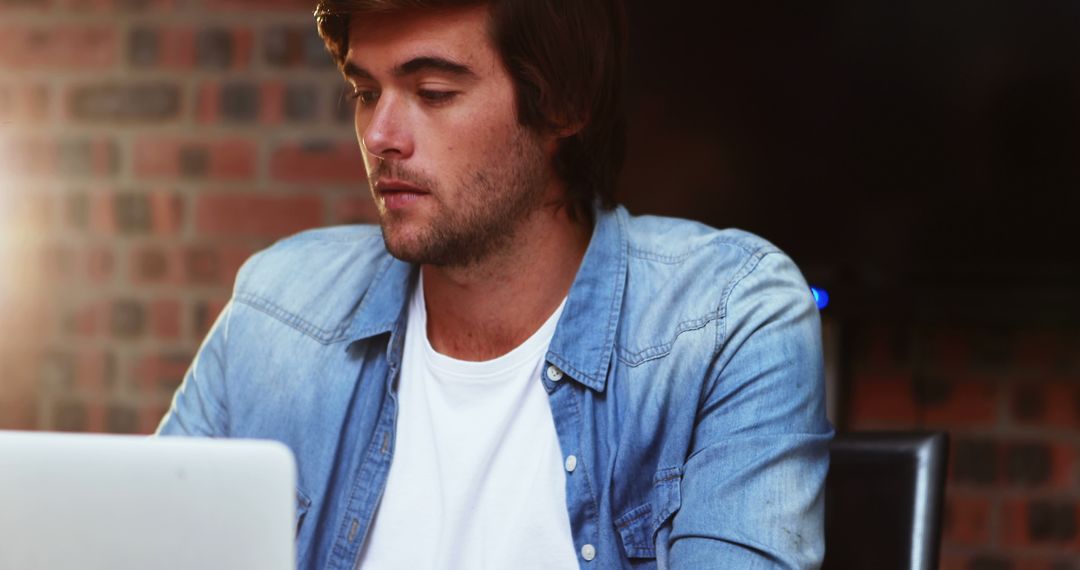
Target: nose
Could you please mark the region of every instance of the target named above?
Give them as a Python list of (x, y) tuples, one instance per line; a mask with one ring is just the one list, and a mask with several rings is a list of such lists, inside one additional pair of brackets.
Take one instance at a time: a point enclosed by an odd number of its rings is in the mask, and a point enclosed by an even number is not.
[(369, 153), (384, 159), (406, 159), (413, 153), (413, 141), (409, 126), (408, 110), (401, 100), (388, 93), (384, 93), (364, 121), (363, 110), (357, 113), (357, 128), (363, 148)]

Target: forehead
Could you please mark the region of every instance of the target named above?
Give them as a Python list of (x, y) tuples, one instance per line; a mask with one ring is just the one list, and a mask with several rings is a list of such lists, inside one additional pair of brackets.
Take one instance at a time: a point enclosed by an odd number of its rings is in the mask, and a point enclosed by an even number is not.
[(433, 10), (407, 10), (385, 13), (354, 15), (349, 22), (349, 48), (345, 59), (378, 73), (383, 66), (390, 67), (412, 58), (433, 56), (445, 58), (482, 69), (494, 67), (497, 58), (488, 33), (489, 8), (485, 5)]

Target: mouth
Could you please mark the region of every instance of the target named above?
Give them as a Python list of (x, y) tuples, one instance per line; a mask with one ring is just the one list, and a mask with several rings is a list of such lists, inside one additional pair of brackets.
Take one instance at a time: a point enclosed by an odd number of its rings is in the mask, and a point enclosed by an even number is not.
[(385, 206), (389, 210), (398, 210), (406, 207), (429, 194), (426, 190), (404, 181), (389, 179), (380, 179), (375, 184), (375, 192), (377, 196), (381, 198)]

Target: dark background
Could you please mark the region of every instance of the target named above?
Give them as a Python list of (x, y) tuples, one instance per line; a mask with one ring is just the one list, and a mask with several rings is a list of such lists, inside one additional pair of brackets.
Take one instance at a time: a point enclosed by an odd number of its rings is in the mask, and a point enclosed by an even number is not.
[(630, 149), (621, 198), (631, 210), (696, 218), (718, 227), (737, 226), (763, 235), (792, 255), (812, 282), (830, 288), (833, 315), (847, 320), (867, 318), (995, 324), (1080, 322), (1080, 270), (1073, 227), (1080, 203), (1080, 3), (1011, 1), (749, 2), (676, 6), (633, 0), (627, 4), (631, 26), (630, 75)]

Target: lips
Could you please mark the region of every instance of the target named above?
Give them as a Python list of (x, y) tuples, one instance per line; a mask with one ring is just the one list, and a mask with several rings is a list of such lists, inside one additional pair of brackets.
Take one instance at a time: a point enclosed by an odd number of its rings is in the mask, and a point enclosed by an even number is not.
[(407, 182), (398, 180), (388, 179), (381, 179), (375, 183), (376, 194), (381, 197), (385, 206), (389, 210), (397, 210), (406, 207), (429, 194), (429, 192)]

